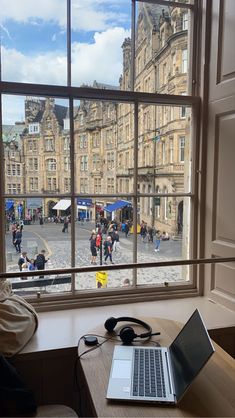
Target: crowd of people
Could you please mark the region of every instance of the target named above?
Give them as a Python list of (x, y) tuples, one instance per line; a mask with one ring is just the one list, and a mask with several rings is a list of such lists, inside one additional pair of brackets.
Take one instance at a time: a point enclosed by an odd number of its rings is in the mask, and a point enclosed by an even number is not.
[[(29, 271), (40, 270), (44, 270), (46, 264), (49, 259), (45, 257), (46, 252), (43, 248), (36, 256), (35, 258), (28, 258), (27, 253), (26, 251), (22, 251), (18, 261), (19, 270), (23, 272)], [(39, 278), (43, 278), (45, 276), (39, 276)]]
[[(104, 262), (105, 265), (109, 260), (111, 264), (115, 264), (114, 263), (112, 255), (113, 251), (117, 251), (120, 241), (120, 232), (124, 233), (126, 238), (128, 238), (131, 229), (133, 225), (131, 221), (126, 221), (121, 223), (114, 220), (109, 222), (106, 218), (102, 218), (96, 224), (96, 229), (93, 230), (90, 237), (91, 264), (97, 264), (97, 257), (101, 250), (102, 252), (103, 250)], [(154, 227), (148, 226), (146, 222), (142, 221), (140, 225), (140, 235), (142, 242), (155, 243), (155, 252), (160, 252), (160, 245), (161, 241), (168, 241), (170, 238), (169, 234), (165, 231), (162, 232)]]
[(107, 260), (109, 260), (111, 264), (114, 264), (112, 256), (113, 251), (118, 251), (119, 242), (120, 238), (119, 239), (118, 224), (114, 221), (108, 223), (105, 222), (101, 224), (99, 221), (96, 225), (96, 229), (92, 231), (90, 238), (91, 264), (97, 264), (97, 260), (98, 252), (100, 255), (100, 251), (103, 251), (104, 260), (104, 264), (107, 264)]

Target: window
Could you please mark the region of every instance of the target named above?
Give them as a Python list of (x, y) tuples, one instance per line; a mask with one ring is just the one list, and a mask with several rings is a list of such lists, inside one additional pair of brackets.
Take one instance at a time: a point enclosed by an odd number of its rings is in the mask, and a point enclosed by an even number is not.
[[(186, 259), (189, 253), (195, 255), (194, 239), (186, 233), (191, 230), (191, 219), (196, 219), (194, 178), (198, 163), (189, 164), (195, 157), (191, 152), (191, 143), (197, 143), (196, 133), (191, 128), (199, 105), (193, 96), (181, 96), (181, 91), (192, 91), (186, 86), (192, 78), (188, 62), (189, 44), (194, 46), (196, 60), (198, 50), (190, 37), (197, 30), (179, 31), (182, 16), (182, 27), (186, 30), (193, 19), (188, 20), (188, 12), (194, 14), (194, 4), (190, 2), (173, 2), (168, 6), (157, 0), (152, 3), (127, 0), (120, 10), (116, 1), (114, 10), (110, 1), (108, 17), (103, 13), (103, 25), (97, 26), (91, 17), (88, 26), (81, 29), (80, 14), (76, 14), (74, 24), (64, 33), (72, 33), (72, 39), (67, 40), (72, 48), (72, 57), (66, 52), (58, 57), (59, 41), (54, 36), (55, 48), (46, 48), (43, 37), (34, 39), (35, 48), (38, 43), (55, 55), (54, 66), (46, 53), (47, 62), (36, 67), (36, 62), (43, 62), (43, 53), (36, 50), (29, 53), (24, 65), (33, 60), (31, 72), (21, 69), (15, 76), (14, 83), (4, 83), (4, 96), (9, 96), (19, 108), (12, 125), (19, 120), (26, 121), (22, 129), (14, 167), (10, 168), (12, 162), (6, 157), (7, 176), (11, 172), (15, 177), (14, 184), (5, 176), (5, 187), (10, 197), (18, 192), (20, 185), (25, 213), (42, 211), (44, 217), (50, 217), (53, 212), (52, 202), (69, 205), (61, 210), (60, 216), (71, 214), (71, 234), (61, 237), (60, 225), (51, 225), (50, 244), (53, 254), (50, 258), (49, 268), (90, 267), (90, 249), (88, 239), (75, 222), (77, 218), (95, 223), (96, 219), (116, 220), (119, 224), (128, 220), (133, 227), (130, 234), (135, 233), (142, 218), (147, 225), (163, 230), (166, 226), (172, 237), (177, 231), (177, 219), (184, 216), (182, 241), (178, 246), (179, 250), (174, 259)], [(113, 261), (124, 263), (127, 267), (125, 274), (132, 275), (133, 288), (144, 285), (146, 277), (152, 277), (147, 286), (153, 287), (153, 292), (164, 292), (166, 279), (172, 280), (172, 287), (192, 285), (194, 278), (188, 274), (188, 270), (175, 266), (173, 275), (167, 265), (157, 270), (157, 274), (142, 274), (141, 268), (129, 268), (133, 262), (156, 262), (156, 254), (140, 246), (139, 234), (127, 239), (123, 236), (125, 250), (120, 258)], [(87, 274), (72, 272), (70, 283), (60, 284), (57, 288), (52, 284), (46, 297), (60, 298), (62, 292), (68, 292), (69, 297), (77, 298), (76, 292), (81, 290), (88, 295), (97, 291), (94, 271), (88, 269)], [(104, 42), (106, 34), (102, 27), (108, 30), (111, 15), (117, 18), (110, 30), (126, 22), (113, 40), (111, 47), (99, 48), (99, 42)], [(116, 272), (112, 267), (109, 273), (109, 285), (115, 296), (117, 288), (120, 293), (123, 275), (116, 281)], [(63, 35), (66, 24), (50, 14), (50, 7), (45, 5), (49, 20), (55, 24), (55, 32)], [(28, 30), (38, 37), (31, 22), (40, 20), (37, 14), (24, 22)], [(3, 125), (7, 125), (10, 109), (4, 104)], [(67, 58), (68, 77), (63, 76), (62, 67)], [(136, 39), (129, 39), (131, 26), (136, 28)], [(4, 61), (2, 81), (8, 77), (6, 69), (8, 61)], [(26, 53), (32, 47), (25, 39), (26, 44), (20, 53)], [(74, 4), (69, 0), (63, 3), (72, 5), (73, 13), (77, 13)], [(186, 118), (183, 110), (187, 106), (191, 118)], [(126, 4), (133, 8), (129, 16)], [(1, 198), (6, 198), (5, 191), (1, 190)], [(36, 196), (38, 202), (29, 202)], [(107, 206), (115, 204), (114, 211)], [(99, 298), (103, 298), (103, 292), (99, 292)], [(10, 52), (6, 43), (3, 48)], [(25, 96), (18, 97), (21, 90)], [(43, 236), (45, 227), (39, 231)], [(26, 80), (20, 80), (24, 73)], [(99, 212), (95, 202), (99, 202)], [(8, 18), (16, 19), (15, 14)]]
[(88, 178), (81, 178), (80, 181), (80, 192), (82, 193), (86, 193), (88, 189)]
[(108, 178), (107, 181), (107, 187), (108, 193), (113, 194), (115, 190), (114, 189), (114, 179), (112, 178)]
[(70, 157), (64, 157), (64, 170), (67, 171), (65, 172), (70, 171)]
[(31, 151), (37, 151), (37, 141), (35, 140), (28, 140), (28, 145), (27, 143), (28, 147), (28, 150)]
[(172, 163), (173, 163), (173, 155), (174, 147), (173, 140), (171, 137), (169, 144), (169, 162)]
[(46, 138), (45, 141), (45, 150), (48, 151), (54, 151), (55, 149), (55, 143), (54, 138)]
[(64, 151), (68, 151), (70, 148), (70, 138), (69, 137), (65, 137), (64, 140)]
[(57, 181), (55, 177), (49, 177), (47, 180), (48, 190), (51, 191), (56, 191), (57, 187)]
[(80, 163), (80, 167), (81, 171), (87, 171), (88, 169), (88, 156), (84, 155), (86, 156), (81, 156)]
[(97, 177), (94, 179), (94, 192), (96, 193), (100, 193), (101, 191), (101, 178)]
[(35, 134), (40, 133), (40, 128), (39, 123), (32, 123), (30, 124), (29, 125), (29, 134)]
[(183, 49), (182, 52), (182, 73), (187, 73), (188, 69), (188, 53), (187, 49)]
[(50, 171), (56, 171), (57, 164), (55, 159), (48, 159), (46, 163), (47, 167), (47, 170)]
[(184, 162), (185, 158), (185, 137), (180, 137), (179, 140), (179, 160), (180, 162)]
[(38, 191), (38, 178), (30, 177), (29, 180), (29, 187), (30, 191)]
[(64, 178), (64, 190), (65, 192), (69, 192), (70, 190), (70, 183), (71, 183), (69, 178)]
[(38, 171), (38, 158), (29, 158), (28, 163), (29, 172), (30, 171)]
[(182, 29), (184, 30), (188, 30), (188, 13), (183, 13), (182, 18)]

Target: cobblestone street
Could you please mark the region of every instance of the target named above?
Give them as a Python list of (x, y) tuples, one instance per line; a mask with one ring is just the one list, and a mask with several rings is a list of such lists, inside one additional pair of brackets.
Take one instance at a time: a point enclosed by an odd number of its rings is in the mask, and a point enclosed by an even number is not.
[[(70, 230), (68, 234), (61, 233), (63, 227), (59, 224), (47, 223), (42, 227), (37, 224), (24, 227), (22, 245), (22, 249), (27, 251), (29, 258), (34, 257), (37, 252), (44, 248), (47, 252), (49, 260), (45, 267), (48, 269), (71, 267), (70, 242)], [(159, 253), (154, 251), (154, 243), (142, 242), (138, 235), (138, 262), (146, 262), (176, 260), (182, 258), (181, 253), (181, 241), (162, 241)], [(142, 269), (138, 270), (138, 283), (143, 284), (160, 283), (184, 280), (181, 273), (183, 267), (177, 266), (173, 267)], [(91, 259), (89, 237), (94, 224), (76, 224), (76, 266), (87, 266), (91, 265), (90, 260)], [(127, 239), (120, 231), (120, 244), (118, 250), (113, 252), (113, 260), (115, 264), (125, 263), (128, 264), (133, 262), (133, 238), (131, 234)], [(128, 278), (131, 280), (132, 275), (131, 270), (108, 271), (108, 287), (117, 287), (122, 286), (124, 279)], [(18, 266), (17, 264), (19, 256), (15, 251), (11, 241), (11, 233), (6, 234), (7, 252), (7, 271), (18, 271)], [(76, 289), (91, 289), (96, 287), (95, 276), (94, 271), (89, 273), (77, 274), (76, 281)], [(52, 291), (69, 290), (70, 286), (69, 284), (47, 286), (47, 291)], [(97, 260), (97, 268), (100, 261), (99, 253)]]

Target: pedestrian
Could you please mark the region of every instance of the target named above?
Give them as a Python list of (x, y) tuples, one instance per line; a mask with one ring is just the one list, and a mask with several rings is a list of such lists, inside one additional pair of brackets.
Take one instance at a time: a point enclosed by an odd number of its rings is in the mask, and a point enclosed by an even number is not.
[(123, 287), (127, 287), (131, 285), (131, 283), (129, 278), (125, 278), (123, 282), (123, 286), (122, 284)]
[(104, 251), (105, 259), (104, 264), (107, 264), (107, 260), (109, 257), (111, 264), (115, 264), (114, 263), (112, 259), (112, 249), (113, 251), (112, 244), (112, 240), (110, 236), (109, 235), (105, 241), (104, 246)]
[(21, 233), (23, 233), (24, 223), (23, 221), (20, 221), (20, 229)]
[(15, 245), (14, 243), (17, 229), (17, 226), (15, 222), (12, 224), (11, 230), (12, 232), (12, 244)]
[(128, 237), (129, 231), (129, 225), (127, 221), (125, 224), (125, 229), (124, 230), (126, 238)]
[(22, 271), (22, 268), (23, 264), (26, 264), (30, 262), (30, 260), (27, 256), (27, 252), (25, 251), (23, 251), (20, 256), (18, 262), (19, 270)]
[[(45, 265), (49, 259), (50, 258), (46, 259), (45, 254), (46, 252), (43, 248), (38, 255), (36, 257), (35, 262), (35, 266), (37, 270), (43, 270), (45, 269)], [(43, 278), (45, 276), (39, 276), (39, 278)]]
[(150, 225), (147, 229), (148, 242), (154, 243), (153, 242), (153, 229)]
[(96, 237), (96, 247), (99, 252), (101, 244), (102, 237), (101, 228), (98, 228), (98, 231)]
[(30, 259), (28, 266), (28, 270), (31, 271), (35, 271), (36, 270), (35, 261), (34, 259)]
[(62, 231), (63, 233), (67, 232), (68, 233), (69, 220), (67, 216), (66, 218), (65, 216), (64, 223)]
[(163, 231), (161, 239), (164, 241), (168, 241), (170, 238), (168, 233), (164, 231)]
[(144, 242), (145, 238), (147, 234), (147, 227), (145, 222), (143, 220), (140, 227), (140, 234), (143, 242)]
[(119, 235), (117, 230), (115, 230), (113, 234), (113, 250), (116, 252), (119, 246)]
[(41, 215), (39, 219), (39, 222), (42, 227), (44, 223), (42, 215)]
[(22, 237), (22, 233), (19, 226), (18, 226), (16, 231), (14, 243), (15, 248), (17, 253), (21, 253), (21, 247)]
[(91, 258), (91, 264), (97, 264), (96, 259), (97, 259), (97, 255), (96, 240), (96, 235), (97, 234), (93, 233), (90, 238), (90, 242)]
[(156, 244), (155, 248), (155, 252), (159, 252), (160, 248), (159, 249), (161, 240), (161, 234), (160, 230), (157, 230), (156, 233), (156, 237), (155, 244)]

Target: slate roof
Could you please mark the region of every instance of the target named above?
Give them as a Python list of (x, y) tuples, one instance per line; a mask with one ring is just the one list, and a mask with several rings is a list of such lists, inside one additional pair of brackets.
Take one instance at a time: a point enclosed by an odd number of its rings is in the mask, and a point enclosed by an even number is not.
[(20, 136), (22, 135), (25, 129), (25, 125), (23, 124), (18, 124), (14, 125), (2, 125), (2, 138), (5, 143), (13, 141), (18, 141), (20, 140)]

